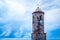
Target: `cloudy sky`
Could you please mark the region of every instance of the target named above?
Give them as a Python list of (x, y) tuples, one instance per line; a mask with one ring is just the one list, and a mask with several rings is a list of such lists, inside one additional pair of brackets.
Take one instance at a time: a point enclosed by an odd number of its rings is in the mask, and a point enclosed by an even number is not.
[[(31, 40), (32, 26), (32, 14), (36, 9), (38, 7), (38, 3), (40, 8), (40, 9), (45, 12), (45, 18), (44, 16), (45, 21), (44, 19), (45, 23), (45, 27), (44, 25), (45, 29), (44, 29), (47, 34), (46, 33), (47, 38), (46, 36), (47, 40), (54, 40), (52, 39), (60, 40), (60, 34), (59, 36), (60, 32), (60, 0), (0, 0), (0, 39), (2, 40), (7, 40), (8, 37), (9, 38), (18, 38), (13, 40), (15, 40), (19, 39), (19, 40), (23, 39), (22, 40), (26, 39), (27, 40)], [(10, 40), (11, 40), (12, 39), (10, 39)], [(5, 38), (6, 38), (6, 39), (5, 39)]]

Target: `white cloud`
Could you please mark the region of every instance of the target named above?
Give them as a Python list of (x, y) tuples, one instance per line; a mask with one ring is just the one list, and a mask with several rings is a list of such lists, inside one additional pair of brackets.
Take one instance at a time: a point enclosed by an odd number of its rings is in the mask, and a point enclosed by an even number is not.
[(59, 5), (60, 1), (60, 0), (44, 0), (46, 1), (42, 1), (42, 5), (41, 5), (43, 9), (48, 10), (58, 8), (60, 7), (60, 3)]
[(0, 0), (0, 8), (5, 4)]
[(4, 2), (1, 1), (3, 5), (4, 3), (4, 6), (6, 6), (8, 10), (7, 12), (3, 14), (3, 18), (2, 19), (6, 21), (13, 20), (17, 20), (18, 21), (22, 20), (22, 17), (23, 19), (26, 11), (26, 6), (22, 3), (20, 3), (16, 0), (12, 1), (14, 0), (5, 0)]
[(5, 35), (3, 36), (9, 36), (11, 32), (11, 28), (12, 30), (11, 25), (12, 24), (6, 24), (8, 25), (4, 25), (3, 27), (0, 27), (3, 31), (1, 35), (0, 33), (0, 37), (1, 36)]
[(7, 6), (8, 6), (10, 11), (17, 11), (17, 13), (21, 13), (21, 16), (23, 12), (24, 14), (25, 10), (25, 6), (22, 4), (17, 2), (11, 1), (6, 1)]
[(55, 29), (60, 28), (58, 25), (60, 24), (56, 22), (60, 22), (57, 20), (60, 20), (59, 17), (60, 14), (58, 14), (60, 10), (60, 9), (56, 8), (58, 9), (52, 9), (46, 12), (45, 13), (45, 28), (46, 32), (51, 31)]

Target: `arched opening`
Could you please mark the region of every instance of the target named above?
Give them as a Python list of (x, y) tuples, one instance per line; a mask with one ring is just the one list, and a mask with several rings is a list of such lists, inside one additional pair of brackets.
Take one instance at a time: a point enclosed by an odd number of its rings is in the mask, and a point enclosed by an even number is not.
[(34, 23), (34, 15), (33, 17), (33, 25)]
[(40, 15), (40, 19), (39, 22), (40, 20), (40, 24), (41, 26), (43, 22), (42, 15)]
[(42, 20), (42, 15), (40, 15), (40, 20)]

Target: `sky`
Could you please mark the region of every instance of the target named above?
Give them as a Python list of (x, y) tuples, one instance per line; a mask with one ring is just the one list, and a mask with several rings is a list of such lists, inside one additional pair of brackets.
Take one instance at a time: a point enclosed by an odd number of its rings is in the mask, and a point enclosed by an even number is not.
[[(32, 14), (36, 9), (38, 6), (40, 7), (40, 8), (44, 13), (44, 32), (45, 30), (47, 40), (60, 40), (60, 34), (59, 36), (60, 32), (60, 0), (0, 0), (0, 40), (12, 40), (10, 39), (15, 40), (31, 40), (32, 26)], [(38, 4), (39, 4), (39, 5), (38, 5)]]

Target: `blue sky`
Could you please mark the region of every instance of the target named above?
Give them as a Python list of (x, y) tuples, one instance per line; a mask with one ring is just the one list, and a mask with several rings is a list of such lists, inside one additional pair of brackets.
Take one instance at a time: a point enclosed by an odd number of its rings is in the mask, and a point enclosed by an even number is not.
[[(46, 33), (47, 38), (46, 36), (47, 40), (53, 40), (54, 39), (59, 40), (60, 36), (59, 33), (60, 35), (60, 0), (37, 0), (39, 1), (35, 0), (0, 0), (0, 36), (1, 40), (10, 40), (7, 38), (15, 38), (19, 39), (20, 38), (20, 40), (22, 39), (23, 40), (23, 39), (30, 40), (31, 40), (32, 26), (32, 14), (36, 9), (38, 6), (37, 4), (41, 4), (39, 6), (41, 10), (45, 12), (45, 19), (44, 17), (45, 21), (44, 19), (45, 23), (45, 27), (44, 25), (45, 29), (44, 29), (47, 34)], [(12, 39), (15, 40), (17, 39)]]

